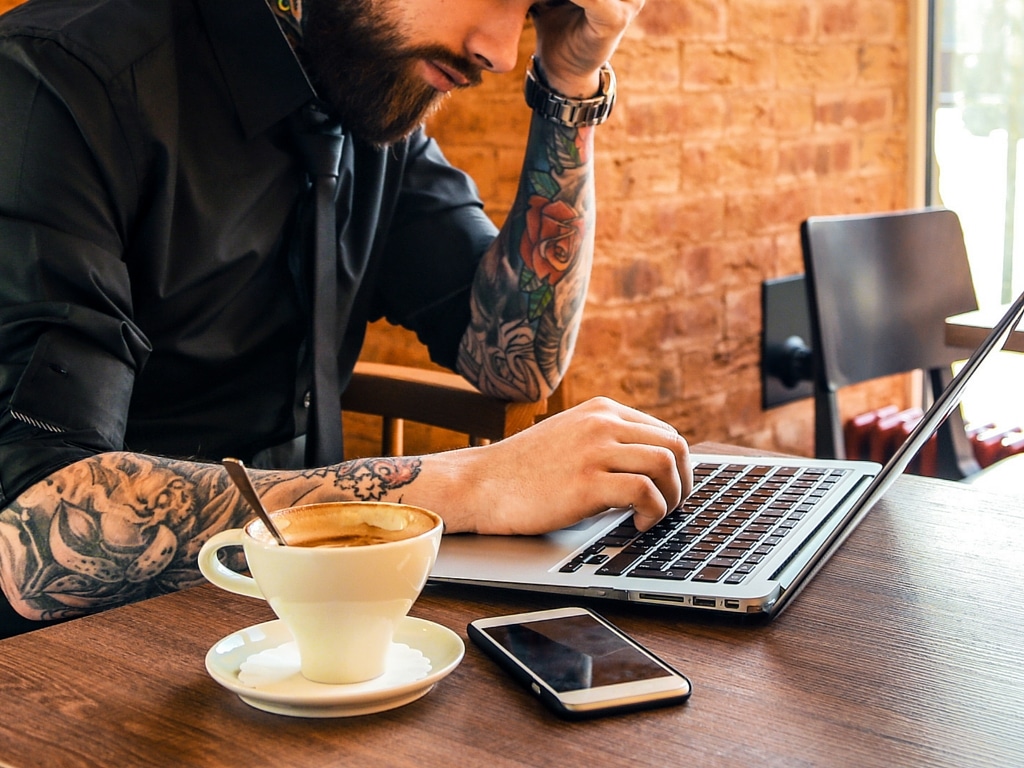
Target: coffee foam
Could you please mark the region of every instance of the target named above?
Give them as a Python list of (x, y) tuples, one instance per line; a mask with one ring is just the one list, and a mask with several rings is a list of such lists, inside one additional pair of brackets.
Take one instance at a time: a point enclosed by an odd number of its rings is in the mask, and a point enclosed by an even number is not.
[[(420, 508), (407, 505), (378, 502), (334, 502), (308, 505), (280, 510), (270, 513), (273, 521), (289, 545), (307, 547), (343, 547), (379, 544), (414, 538), (432, 530), (438, 522), (434, 515)], [(246, 528), (255, 539), (268, 542), (274, 539), (261, 521), (255, 520)]]

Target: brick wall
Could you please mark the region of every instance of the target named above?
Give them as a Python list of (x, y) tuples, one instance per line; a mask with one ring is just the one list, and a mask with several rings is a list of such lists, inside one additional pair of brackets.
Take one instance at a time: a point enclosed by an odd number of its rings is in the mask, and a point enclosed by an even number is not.
[[(621, 94), (615, 114), (597, 133), (598, 232), (596, 262), (583, 326), (566, 384), (571, 403), (603, 393), (671, 421), (693, 441), (714, 440), (805, 454), (813, 452), (813, 411), (808, 400), (765, 412), (760, 409), (760, 292), (763, 279), (803, 272), (797, 226), (809, 215), (907, 208), (908, 3), (882, 0), (650, 0), (614, 59)], [(475, 174), (495, 222), (500, 222), (514, 193), (528, 117), (521, 96), (521, 74), (533, 40), (526, 32), (517, 74), (490, 78), (476, 94), (458, 94), (430, 127), (452, 161)], [(374, 328), (365, 355), (377, 359), (424, 362), (413, 340), (391, 328)], [(858, 388), (842, 402), (845, 412), (861, 412), (872, 402), (903, 402), (907, 394), (903, 380)]]
[[(613, 61), (619, 76), (619, 102), (612, 120), (598, 130), (597, 182), (599, 206), (596, 261), (584, 323), (565, 389), (570, 403), (603, 393), (667, 419), (693, 440), (714, 440), (799, 453), (812, 452), (812, 408), (806, 400), (764, 413), (759, 404), (760, 283), (767, 278), (802, 272), (797, 225), (809, 215), (895, 209), (907, 207), (908, 1), (872, 0), (650, 0)], [(457, 94), (430, 127), (452, 161), (474, 174), (494, 221), (501, 222), (515, 191), (529, 116), (521, 97), (522, 71), (533, 42), (527, 29), (516, 74), (488, 78), (474, 94)], [(374, 326), (364, 355), (370, 359), (429, 365), (414, 339), (398, 329)], [(842, 406), (850, 413), (905, 397), (903, 381), (859, 388)], [(455, 438), (435, 431), (410, 436), (412, 450), (449, 447)], [(358, 421), (346, 425), (355, 445), (371, 425)], [(13, 0), (0, 0), (0, 10), (18, 4)]]

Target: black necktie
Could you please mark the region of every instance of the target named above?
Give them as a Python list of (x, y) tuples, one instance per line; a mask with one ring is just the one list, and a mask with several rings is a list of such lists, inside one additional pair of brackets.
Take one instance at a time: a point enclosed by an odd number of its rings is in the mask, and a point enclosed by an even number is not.
[(337, 285), (338, 239), (336, 216), (336, 204), (340, 161), (344, 139), (339, 125), (313, 101), (302, 110), (300, 128), (296, 133), (300, 150), (311, 178), (313, 203), (313, 265), (311, 285), (311, 308), (310, 341), (312, 352), (312, 381), (305, 454), (307, 466), (324, 466), (340, 462), (343, 458), (342, 434), (338, 377), (338, 306)]

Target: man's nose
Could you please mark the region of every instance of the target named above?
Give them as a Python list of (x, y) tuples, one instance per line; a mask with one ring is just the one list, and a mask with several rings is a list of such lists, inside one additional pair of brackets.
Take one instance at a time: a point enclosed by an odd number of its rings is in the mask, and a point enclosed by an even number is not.
[(469, 57), (475, 64), (489, 71), (498, 73), (511, 71), (515, 67), (518, 56), (519, 41), (523, 30), (524, 18), (516, 15), (495, 13), (479, 23), (469, 34), (466, 39), (466, 50)]

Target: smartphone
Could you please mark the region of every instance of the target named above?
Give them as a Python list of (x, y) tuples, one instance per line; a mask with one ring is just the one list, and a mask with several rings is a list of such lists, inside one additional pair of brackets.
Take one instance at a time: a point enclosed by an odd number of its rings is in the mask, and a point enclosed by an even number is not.
[(473, 620), (468, 626), (468, 636), (485, 653), (527, 687), (561, 717), (576, 719), (679, 703), (690, 697), (691, 685), (688, 679), (599, 615), (583, 607), (570, 607)]

